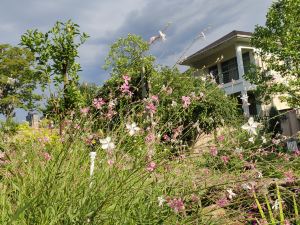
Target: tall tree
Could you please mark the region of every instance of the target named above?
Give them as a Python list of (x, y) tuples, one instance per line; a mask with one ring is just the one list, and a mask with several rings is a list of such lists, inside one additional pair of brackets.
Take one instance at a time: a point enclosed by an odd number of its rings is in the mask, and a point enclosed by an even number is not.
[(27, 49), (16, 47), (11, 46), (8, 44), (1, 44), (0, 47), (0, 113), (4, 114), (7, 120), (8, 120), (14, 117), (16, 108), (31, 109), (35, 108), (35, 101), (40, 99), (39, 95), (34, 93), (39, 78), (32, 69), (34, 65), (34, 55)]
[(28, 30), (21, 38), (21, 44), (31, 50), (35, 55), (38, 65), (37, 69), (38, 69), (42, 78), (44, 87), (53, 82), (56, 88), (56, 95), (59, 95), (59, 104), (54, 107), (58, 107), (57, 111), (59, 112), (60, 119), (61, 121), (67, 111), (78, 106), (82, 101), (78, 88), (79, 82), (79, 77), (78, 73), (81, 68), (80, 64), (76, 60), (79, 56), (78, 48), (84, 43), (89, 36), (85, 33), (81, 33), (78, 25), (70, 20), (64, 23), (59, 21), (58, 20), (52, 29), (45, 33), (43, 33), (37, 30)]
[(281, 97), (293, 107), (300, 107), (300, 0), (280, 0), (274, 2), (267, 13), (265, 26), (256, 26), (252, 40), (252, 45), (260, 50), (256, 53), (260, 55), (264, 64), (263, 66), (246, 75), (246, 78), (258, 86), (258, 92), (266, 99), (270, 99), (271, 94), (286, 94)]

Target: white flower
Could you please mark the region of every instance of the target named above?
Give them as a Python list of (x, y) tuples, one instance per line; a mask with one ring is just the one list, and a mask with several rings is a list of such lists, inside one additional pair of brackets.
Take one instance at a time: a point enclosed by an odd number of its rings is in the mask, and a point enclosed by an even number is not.
[(102, 144), (102, 148), (105, 150), (113, 150), (115, 148), (115, 144), (111, 141), (111, 137), (107, 137), (104, 139), (100, 139), (100, 143)]
[(195, 128), (199, 127), (200, 123), (199, 125), (199, 120), (198, 120), (191, 126), (194, 128)]
[(126, 128), (128, 129), (130, 136), (132, 136), (137, 132), (140, 130), (140, 129), (134, 121), (132, 124), (126, 124)]
[(249, 142), (254, 143), (254, 138), (252, 137), (248, 139)]
[(235, 150), (235, 154), (236, 152), (238, 154), (243, 152), (243, 148), (236, 148)]
[(233, 189), (227, 189), (227, 191), (229, 195), (228, 196), (230, 200), (237, 195), (231, 190)]
[(279, 202), (277, 198), (272, 207), (272, 209), (277, 210), (279, 209)]
[(177, 106), (177, 102), (176, 101), (172, 101), (171, 107), (172, 106), (173, 107)]
[(159, 37), (164, 41), (166, 41), (166, 34), (165, 34), (161, 31), (159, 31)]
[(248, 103), (248, 97), (247, 93), (243, 93), (241, 98), (240, 98), (243, 102)]
[(249, 190), (253, 189), (249, 186), (250, 185), (246, 183), (241, 185), (244, 190)]
[(117, 99), (112, 99), (114, 100), (110, 100), (108, 104), (109, 107), (112, 108), (116, 105), (116, 103)]
[(195, 92), (191, 92), (190, 96), (194, 98), (196, 97), (196, 93)]
[(276, 145), (278, 145), (280, 143), (280, 139), (272, 139), (272, 143)]
[(162, 207), (164, 202), (167, 201), (162, 197), (164, 196), (161, 196), (156, 199), (158, 199), (158, 203), (159, 207)]
[(90, 158), (91, 162), (90, 167), (90, 176), (92, 176), (94, 171), (94, 163), (96, 156), (96, 152), (90, 152)]
[(263, 135), (261, 138), (263, 143), (265, 144), (267, 141), (265, 137)]
[(15, 84), (17, 80), (13, 78), (8, 77), (10, 78), (7, 79), (7, 83), (13, 85)]
[(247, 123), (242, 126), (241, 128), (248, 131), (250, 135), (251, 134), (257, 135), (256, 128), (257, 130), (257, 127), (261, 124), (256, 122), (255, 122), (253, 118), (254, 117), (250, 117)]
[(257, 178), (263, 178), (262, 172), (258, 171), (257, 174)]

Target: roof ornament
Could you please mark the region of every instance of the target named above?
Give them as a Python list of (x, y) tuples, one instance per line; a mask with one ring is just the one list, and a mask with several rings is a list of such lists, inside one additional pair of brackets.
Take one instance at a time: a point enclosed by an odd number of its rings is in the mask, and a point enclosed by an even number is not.
[(155, 36), (153, 36), (150, 38), (148, 43), (150, 44), (148, 45), (151, 45), (157, 41), (158, 40), (166, 41), (166, 36), (165, 32), (171, 24), (171, 22), (168, 22), (166, 26), (161, 30), (159, 30), (158, 34), (159, 32), (159, 34)]
[(206, 40), (206, 36), (205, 33), (212, 28), (211, 27), (209, 24), (209, 26), (202, 30), (192, 41), (183, 51), (183, 52), (176, 62), (173, 66), (172, 68), (173, 68), (178, 64), (179, 64), (186, 59), (183, 58), (186, 54), (197, 41), (201, 39), (202, 40)]

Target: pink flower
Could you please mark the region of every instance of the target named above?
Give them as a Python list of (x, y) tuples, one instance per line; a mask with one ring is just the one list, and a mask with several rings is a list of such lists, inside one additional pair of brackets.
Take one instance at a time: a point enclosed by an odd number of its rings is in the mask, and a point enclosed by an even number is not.
[(130, 90), (130, 86), (128, 84), (124, 83), (125, 84), (121, 85), (120, 89), (123, 94), (129, 94), (127, 95), (132, 96), (132, 92)]
[(75, 124), (74, 126), (74, 130), (75, 129), (79, 130), (81, 128), (79, 124)]
[(285, 179), (287, 183), (293, 183), (295, 181), (295, 177), (293, 173), (294, 172), (290, 170), (284, 173)]
[(0, 151), (0, 159), (3, 159), (5, 157), (5, 153)]
[(129, 75), (124, 75), (123, 77), (125, 84), (127, 84), (128, 86), (130, 79), (131, 81), (131, 77), (127, 76)]
[(198, 196), (194, 194), (191, 195), (191, 200), (194, 202), (198, 202), (200, 200)]
[(211, 155), (215, 157), (216, 155), (217, 157), (218, 152), (217, 148), (214, 146), (213, 145), (210, 149), (210, 151)]
[(184, 109), (185, 108), (189, 108), (187, 107), (191, 104), (190, 97), (189, 96), (182, 96), (182, 101)]
[(127, 75), (125, 75), (123, 76), (124, 82), (121, 86), (120, 89), (123, 94), (127, 94), (131, 97), (133, 93), (130, 91), (129, 81), (132, 79)]
[(108, 166), (114, 166), (112, 165), (116, 162), (112, 159), (110, 159), (106, 162), (110, 165)]
[(165, 141), (169, 141), (170, 139), (170, 138), (166, 133), (165, 135), (164, 133), (163, 138)]
[(216, 204), (220, 207), (224, 207), (228, 205), (229, 203), (228, 199), (225, 197), (223, 198), (221, 198), (216, 201)]
[(42, 145), (43, 145), (50, 142), (50, 141), (49, 137), (45, 136), (46, 137), (41, 137), (43, 138), (39, 137), (38, 140)]
[(218, 139), (220, 142), (224, 141), (225, 137), (222, 135), (218, 137)]
[(150, 143), (154, 141), (155, 139), (155, 135), (152, 133), (150, 133), (146, 136), (145, 141), (148, 143)]
[(50, 154), (46, 152), (45, 153), (44, 151), (43, 156), (46, 161), (52, 160), (50, 159), (52, 158)]
[(159, 102), (159, 99), (157, 95), (153, 95), (152, 97), (151, 95), (151, 99), (156, 102)]
[(168, 200), (168, 203), (169, 207), (173, 209), (175, 213), (181, 212), (184, 211), (185, 208), (183, 200), (180, 198), (176, 199), (178, 198), (175, 198), (171, 200)]
[(109, 109), (106, 115), (106, 116), (108, 119), (112, 119), (115, 114), (116, 116), (117, 112), (110, 108)]
[(228, 157), (230, 156), (221, 156), (221, 159), (225, 165), (226, 164), (228, 163), (230, 158)]
[(152, 113), (154, 114), (154, 112), (155, 114), (157, 109), (156, 106), (152, 103), (148, 103), (146, 107), (146, 109), (147, 109)]
[(152, 161), (152, 162), (149, 163), (146, 169), (150, 172), (153, 172), (154, 171), (156, 167), (156, 163)]
[(50, 138), (46, 136), (43, 138), (44, 143), (49, 143), (50, 142)]
[(93, 106), (97, 109), (101, 109), (101, 108), (105, 103), (105, 101), (101, 98), (96, 98), (94, 99), (93, 100)]
[(86, 116), (88, 113), (90, 109), (89, 107), (85, 107), (85, 108), (80, 109), (81, 114), (84, 116)]
[(294, 152), (294, 156), (300, 156), (300, 151), (299, 150), (295, 150)]
[(172, 138), (174, 140), (176, 140), (178, 136), (182, 134), (183, 128), (182, 124), (181, 126), (177, 127), (178, 128), (173, 129), (173, 133)]
[(284, 225), (291, 225), (291, 222), (290, 224), (289, 220), (286, 219), (284, 222)]

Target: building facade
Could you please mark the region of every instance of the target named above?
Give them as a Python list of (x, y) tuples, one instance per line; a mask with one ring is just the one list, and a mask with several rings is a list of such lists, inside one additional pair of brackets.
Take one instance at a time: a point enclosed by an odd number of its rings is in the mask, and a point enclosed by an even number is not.
[(243, 78), (244, 74), (248, 72), (252, 64), (262, 67), (263, 63), (255, 52), (255, 48), (251, 47), (251, 39), (252, 33), (243, 31), (237, 31), (235, 30), (224, 36), (200, 50), (185, 59), (181, 63), (181, 65), (186, 65), (198, 69), (194, 76), (204, 76), (208, 74), (213, 77), (218, 84), (222, 87), (227, 94), (236, 96), (246, 117), (253, 116), (267, 116), (271, 107), (275, 107), (280, 112), (285, 114), (284, 118), (281, 122), (281, 127), (284, 136), (294, 136), (300, 129), (299, 111), (291, 109), (285, 102), (281, 102), (278, 96), (275, 96), (272, 100), (271, 104), (258, 103), (256, 99), (253, 91), (256, 87)]

